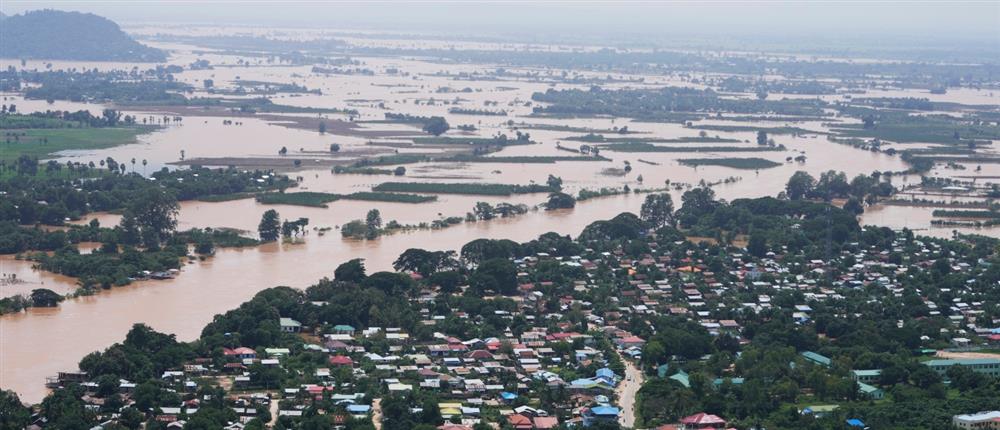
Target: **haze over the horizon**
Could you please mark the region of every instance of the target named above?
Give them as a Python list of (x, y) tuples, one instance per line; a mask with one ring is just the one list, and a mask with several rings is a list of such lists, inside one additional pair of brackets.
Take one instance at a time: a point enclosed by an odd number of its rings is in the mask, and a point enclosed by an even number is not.
[(877, 48), (882, 45), (910, 45), (914, 47), (944, 47), (971, 44), (994, 48), (1000, 45), (1000, 2), (925, 2), (909, 4), (887, 1), (865, 2), (843, 1), (755, 2), (548, 2), (493, 1), (489, 2), (365, 2), (279, 1), (240, 2), (215, 0), (206, 2), (157, 0), (127, 2), (110, 0), (6, 0), (1, 9), (6, 15), (46, 8), (96, 13), (124, 24), (148, 23), (184, 23), (385, 30), (401, 32), (442, 33), (490, 37), (514, 37), (520, 40), (637, 41), (658, 44), (684, 39), (695, 39), (722, 44), (768, 43), (775, 40), (787, 45), (810, 43), (833, 45), (863, 42), (866, 48)]

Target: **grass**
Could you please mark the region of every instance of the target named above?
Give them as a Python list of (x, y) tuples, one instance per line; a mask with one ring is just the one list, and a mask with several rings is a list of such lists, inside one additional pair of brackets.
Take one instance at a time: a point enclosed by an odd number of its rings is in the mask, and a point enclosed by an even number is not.
[(939, 209), (932, 212), (933, 217), (965, 218), (984, 218), (995, 219), (1000, 218), (1000, 212), (996, 212), (988, 210), (943, 210)]
[(341, 195), (329, 193), (313, 192), (295, 192), (293, 193), (266, 193), (257, 195), (256, 200), (263, 204), (279, 204), (326, 208), (328, 203), (341, 199)]
[(977, 126), (948, 121), (944, 121), (928, 119), (920, 122), (891, 122), (879, 123), (876, 127), (866, 128), (860, 124), (843, 124), (830, 130), (844, 137), (867, 138), (872, 138), (902, 143), (934, 143), (954, 145), (967, 145), (970, 139), (975, 140), (1000, 140), (1000, 127), (983, 125)]
[(617, 152), (757, 152), (780, 151), (783, 149), (778, 147), (760, 146), (737, 147), (733, 146), (721, 146), (687, 147), (659, 146), (648, 143), (630, 142), (632, 143), (626, 143), (603, 145), (600, 146), (601, 149)]
[(223, 202), (239, 200), (251, 198), (255, 197), (256, 193), (234, 193), (230, 194), (211, 195), (203, 196), (197, 199), (198, 201), (207, 202)]
[(479, 183), (422, 183), (400, 182), (387, 182), (373, 187), (373, 191), (442, 194), (484, 195), (499, 196), (508, 196), (514, 194), (539, 193), (546, 193), (555, 191), (550, 187), (545, 185), (522, 185)]
[(708, 130), (726, 132), (752, 132), (763, 131), (768, 134), (791, 134), (795, 135), (808, 134), (828, 134), (824, 132), (803, 129), (798, 127), (762, 127), (748, 126), (726, 125), (695, 125), (694, 128), (701, 130)]
[(508, 139), (504, 140), (491, 137), (484, 138), (482, 137), (460, 137), (438, 136), (432, 137), (417, 137), (412, 139), (413, 143), (419, 145), (505, 145), (503, 146), (533, 144), (534, 142), (526, 140)]
[(383, 202), (406, 203), (424, 203), (437, 200), (437, 196), (430, 196), (413, 194), (380, 192), (358, 192), (344, 195), (340, 194), (316, 192), (295, 192), (293, 193), (263, 193), (256, 196), (257, 201), (263, 204), (280, 204), (324, 208), (328, 207), (327, 203), (342, 200), (379, 201)]
[(335, 166), (332, 170), (333, 173), (338, 174), (350, 174), (373, 175), (391, 175), (395, 173), (392, 169), (383, 169), (371, 167), (362, 167), (340, 166)]
[(153, 127), (122, 127), (120, 128), (64, 128), (42, 129), (15, 129), (3, 130), (0, 142), (0, 160), (10, 161), (15, 160), (22, 155), (42, 159), (51, 158), (56, 152), (68, 150), (91, 150), (108, 148), (121, 145), (136, 143), (138, 135), (150, 131)]
[(770, 168), (782, 165), (782, 163), (772, 161), (760, 158), (753, 157), (751, 158), (711, 158), (683, 159), (677, 160), (682, 164), (693, 166), (719, 166), (740, 169), (755, 169)]
[(438, 197), (416, 194), (377, 192), (356, 192), (351, 194), (342, 196), (343, 199), (350, 200), (375, 201), (405, 203), (422, 203), (436, 201)]
[(633, 143), (637, 142), (646, 143), (738, 143), (742, 140), (731, 138), (724, 138), (716, 136), (696, 136), (676, 138), (647, 138), (625, 137), (608, 137), (598, 134), (587, 134), (589, 135), (573, 136), (565, 138), (565, 140), (595, 143)]
[(502, 156), (492, 157), (469, 155), (457, 155), (454, 156), (435, 160), (438, 161), (465, 162), (492, 163), (501, 163), (524, 164), (538, 163), (543, 164), (550, 164), (558, 162), (571, 161), (611, 161), (605, 157), (595, 156)]
[(372, 166), (381, 166), (407, 164), (428, 161), (429, 157), (425, 155), (415, 154), (396, 154), (392, 155), (382, 156), (379, 157), (365, 158), (353, 164), (351, 167), (358, 168)]

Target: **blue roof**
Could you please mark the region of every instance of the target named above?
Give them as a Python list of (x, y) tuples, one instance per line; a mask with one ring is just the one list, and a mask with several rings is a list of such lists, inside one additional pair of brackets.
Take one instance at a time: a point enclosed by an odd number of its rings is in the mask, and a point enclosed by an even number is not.
[(501, 392), (500, 394), (503, 399), (510, 400), (517, 398), (517, 394), (512, 393), (508, 392), (504, 391), (506, 392)]
[(599, 406), (591, 408), (591, 412), (595, 415), (608, 416), (617, 416), (619, 413), (619, 408), (615, 407), (605, 406)]
[(359, 405), (353, 404), (346, 407), (347, 411), (351, 413), (367, 413), (371, 408), (370, 406), (366, 405)]
[(599, 377), (603, 377), (614, 378), (615, 374), (611, 369), (607, 368), (601, 368), (596, 371), (596, 376)]
[(854, 427), (865, 427), (864, 423), (861, 420), (854, 418), (846, 420), (847, 424)]

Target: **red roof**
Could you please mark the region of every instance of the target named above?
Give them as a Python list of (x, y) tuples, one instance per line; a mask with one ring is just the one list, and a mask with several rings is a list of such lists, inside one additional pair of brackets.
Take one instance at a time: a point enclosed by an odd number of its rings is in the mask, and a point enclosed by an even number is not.
[(532, 420), (523, 415), (518, 414), (514, 414), (507, 417), (507, 421), (516, 429), (531, 429), (533, 426)]
[(727, 421), (715, 415), (704, 413), (699, 413), (681, 419), (680, 422), (683, 424), (705, 425), (710, 424), (720, 424), (725, 425)]
[(329, 361), (331, 365), (346, 366), (353, 366), (353, 361), (350, 357), (339, 355), (330, 357)]

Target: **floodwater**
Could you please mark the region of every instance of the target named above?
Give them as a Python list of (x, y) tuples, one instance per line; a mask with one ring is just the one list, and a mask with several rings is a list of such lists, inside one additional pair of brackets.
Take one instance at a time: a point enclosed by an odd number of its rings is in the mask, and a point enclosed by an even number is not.
[[(527, 241), (547, 232), (576, 235), (589, 223), (627, 211), (638, 212), (642, 195), (621, 195), (580, 202), (574, 210), (534, 211), (516, 218), (463, 224), (444, 229), (403, 232), (370, 241), (344, 240), (336, 229), (322, 236), (312, 228), (298, 244), (270, 244), (248, 249), (219, 249), (215, 257), (185, 265), (176, 280), (142, 282), (63, 302), (59, 308), (37, 309), (0, 318), (0, 387), (16, 390), (26, 401), (37, 402), (45, 395), (44, 378), (63, 370), (73, 370), (82, 356), (121, 340), (134, 323), (144, 323), (185, 340), (195, 339), (215, 314), (234, 308), (262, 289), (280, 285), (303, 288), (332, 273), (337, 265), (354, 258), (364, 258), (369, 271), (389, 270), (396, 257), (408, 247), (455, 251), (468, 241), (485, 237)], [(313, 74), (309, 66), (271, 65), (236, 67), (236, 56), (199, 52), (190, 46), (168, 45), (173, 51), (170, 63), (186, 65), (200, 58), (211, 59), (216, 69), (180, 72), (176, 78), (201, 89), (205, 79), (212, 79), (218, 88), (234, 88), (238, 79), (300, 84), (323, 94), (272, 95), (273, 102), (292, 106), (359, 109), (359, 121), (381, 120), (386, 112), (446, 116), (452, 125), (473, 124), (479, 129), (474, 135), (513, 134), (506, 121), (603, 129), (626, 125), (640, 137), (676, 138), (696, 136), (698, 131), (675, 124), (633, 122), (626, 119), (558, 119), (530, 117), (532, 92), (586, 86), (544, 81), (559, 76), (559, 71), (534, 69), (510, 70), (516, 73), (538, 73), (538, 78), (519, 77), (501, 80), (461, 80), (441, 73), (488, 73), (497, 68), (489, 65), (442, 65), (410, 59), (358, 58), (375, 76)], [(721, 183), (713, 187), (721, 199), (777, 195), (795, 170), (804, 170), (817, 177), (826, 170), (844, 171), (850, 176), (878, 171), (900, 171), (908, 167), (898, 158), (831, 143), (821, 136), (770, 136), (788, 150), (772, 152), (624, 153), (601, 151), (611, 162), (572, 161), (552, 164), (456, 163), (423, 163), (408, 165), (406, 177), (335, 175), (326, 169), (291, 172), (302, 179), (299, 190), (345, 193), (368, 190), (383, 181), (541, 183), (551, 174), (562, 177), (567, 192), (606, 187), (661, 188), (668, 180), (673, 184)], [(180, 159), (183, 150), (187, 159), (230, 157), (272, 158), (283, 145), (291, 158), (326, 158), (330, 143), (341, 143), (344, 155), (396, 150), (378, 145), (380, 140), (291, 128), (261, 119), (243, 116), (190, 116), (140, 137), (136, 144), (92, 151), (58, 153), (59, 161), (96, 161), (106, 158), (148, 160), (148, 166), (135, 169), (147, 174)], [(354, 219), (362, 219), (370, 208), (380, 209), (383, 219), (412, 225), (450, 216), (465, 216), (477, 201), (522, 203), (533, 207), (545, 199), (544, 193), (506, 197), (441, 195), (436, 202), (421, 204), (337, 201), (324, 208), (262, 205), (251, 199), (219, 203), (183, 202), (178, 227), (230, 227), (254, 232), (264, 210), (276, 208), (285, 219), (310, 218), (310, 227), (336, 227)], [(31, 263), (1, 256), (0, 273), (12, 273), (26, 282), (0, 287), (1, 296), (24, 294), (42, 286), (66, 294), (77, 288), (73, 279), (32, 270)], [(510, 146), (496, 156), (574, 155), (555, 146), (575, 148), (581, 144), (566, 138), (586, 133), (527, 129), (538, 145)], [(896, 227), (929, 227), (929, 209), (879, 206), (865, 214), (863, 222)], [(757, 171), (680, 165), (680, 158), (759, 157), (782, 163), (779, 167)], [(8, 93), (22, 111), (54, 109), (98, 111), (105, 107), (97, 104), (27, 101)], [(643, 76), (644, 82), (610, 84), (605, 86), (693, 85), (690, 78), (671, 76)], [(133, 64), (52, 62), (52, 68), (132, 69)], [(739, 139), (742, 143), (709, 145), (755, 147), (756, 132), (708, 132), (713, 136)], [(447, 112), (452, 107), (505, 110), (508, 116), (453, 115)], [(964, 102), (978, 102), (991, 94), (948, 92)], [(634, 170), (625, 176), (607, 176), (606, 168), (623, 168), (628, 161)], [(404, 127), (362, 122), (364, 130), (398, 130)], [(826, 130), (820, 121), (788, 124), (816, 131)], [(118, 222), (116, 215), (94, 214), (106, 227)], [(441, 148), (408, 147), (400, 152), (434, 152)], [(785, 161), (800, 154), (808, 156), (805, 163)], [(743, 123), (715, 119), (710, 124), (747, 125)], [(48, 62), (28, 62), (28, 68), (45, 68)], [(676, 205), (683, 190), (671, 189)], [(152, 113), (125, 109), (141, 117)], [(781, 126), (785, 123), (766, 122), (760, 126)], [(243, 125), (223, 125), (226, 118)], [(330, 115), (330, 119), (347, 119), (344, 115)]]

